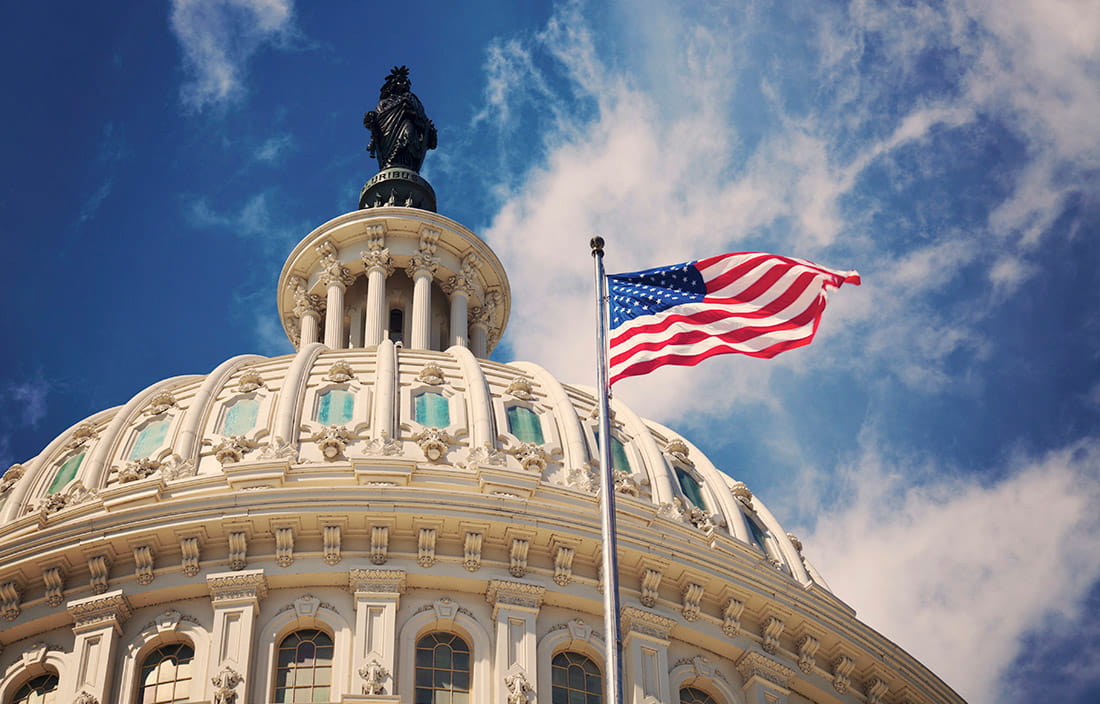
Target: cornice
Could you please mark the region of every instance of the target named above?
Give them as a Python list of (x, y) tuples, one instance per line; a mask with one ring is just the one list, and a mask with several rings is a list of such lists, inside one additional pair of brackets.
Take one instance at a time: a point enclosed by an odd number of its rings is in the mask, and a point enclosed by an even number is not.
[(210, 592), (212, 602), (216, 604), (221, 603), (239, 601), (258, 601), (266, 596), (268, 590), (264, 570), (258, 569), (236, 572), (209, 574), (206, 579)]
[(366, 569), (354, 568), (348, 572), (348, 582), (350, 591), (357, 594), (363, 593), (386, 594), (403, 594), (406, 589), (406, 572), (401, 570)]
[(503, 605), (514, 606), (534, 610), (540, 609), (546, 589), (541, 586), (525, 583), (494, 579), (489, 582), (486, 594), (486, 600), (496, 608)]
[(66, 608), (74, 619), (74, 630), (81, 631), (110, 625), (118, 627), (127, 620), (132, 612), (129, 602), (122, 589), (107, 593), (69, 602)]
[(746, 682), (755, 677), (760, 678), (780, 687), (786, 688), (797, 673), (795, 670), (758, 652), (752, 651), (745, 653), (736, 663), (736, 667), (743, 678)]
[(650, 611), (631, 606), (622, 607), (621, 614), (622, 627), (624, 631), (636, 633), (667, 641), (671, 630), (678, 623), (673, 619), (664, 617)]

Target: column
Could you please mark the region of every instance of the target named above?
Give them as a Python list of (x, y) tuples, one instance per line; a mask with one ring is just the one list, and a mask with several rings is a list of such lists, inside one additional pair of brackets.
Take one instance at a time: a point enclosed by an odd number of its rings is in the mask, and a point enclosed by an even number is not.
[(367, 287), (366, 321), (364, 329), (364, 347), (377, 346), (385, 336), (388, 323), (386, 313), (386, 281), (393, 271), (393, 261), (388, 250), (380, 245), (375, 248), (372, 240), (372, 249), (361, 254), (367, 276)]
[(490, 327), (494, 318), (502, 296), (499, 290), (492, 289), (484, 292), (482, 303), (472, 309), (470, 317), (470, 338), (471, 350), (475, 356), (482, 359), (488, 357), (488, 343)]
[(348, 269), (340, 264), (333, 248), (330, 254), (323, 258), (324, 271), (321, 276), (321, 283), (326, 286), (327, 297), (326, 304), (327, 311), (324, 337), (324, 341), (327, 346), (333, 349), (343, 348), (344, 331), (343, 327), (344, 317), (344, 293), (346, 289), (354, 280)]
[(463, 258), (459, 273), (451, 276), (448, 280), (444, 290), (451, 298), (450, 322), (451, 344), (461, 346), (469, 346), (468, 329), (468, 300), (473, 291), (479, 260), (475, 254), (469, 253)]
[(288, 283), (288, 287), (291, 291), (294, 302), (294, 313), (299, 319), (300, 330), (299, 339), (299, 347), (318, 341), (318, 333), (321, 309), (323, 305), (318, 296), (307, 293), (305, 280), (300, 277), (292, 277)]
[(352, 691), (362, 691), (363, 697), (351, 696), (347, 701), (378, 702), (398, 702), (395, 694), (396, 650), (397, 640), (396, 617), (400, 596), (405, 591), (406, 575), (404, 570), (354, 569), (349, 570), (349, 588), (354, 593), (356, 614), (352, 663), (354, 686)]
[(413, 294), (413, 306), (410, 333), (409, 347), (415, 349), (428, 349), (430, 345), (431, 284), (438, 264), (438, 259), (434, 256), (425, 252), (423, 248), (410, 259), (410, 263), (406, 271), (413, 280), (414, 287)]
[(622, 609), (621, 620), (624, 633), (623, 641), (624, 699), (631, 704), (672, 704), (675, 700), (670, 694), (668, 676), (668, 656), (669, 634), (676, 621), (639, 608), (629, 606)]
[(485, 597), (493, 607), (496, 646), (494, 671), (502, 678), (496, 692), (495, 704), (508, 704), (512, 701), (527, 701), (526, 694), (537, 692), (536, 620), (545, 592), (545, 587), (525, 583), (502, 580), (491, 580)]
[(260, 601), (267, 593), (266, 578), (262, 569), (209, 574), (207, 578), (214, 615), (208, 670), (204, 682), (211, 682), (214, 691), (205, 694), (193, 693), (196, 698), (206, 700), (218, 700), (231, 701), (252, 702), (250, 692), (257, 677), (249, 668), (252, 661), (255, 624)]
[(130, 615), (131, 609), (122, 589), (95, 596), (69, 602), (67, 607), (75, 622), (73, 629), (75, 634), (74, 651), (76, 672), (61, 672), (61, 683), (65, 690), (59, 699), (63, 701), (74, 701), (78, 700), (104, 702), (113, 700), (112, 676), (119, 648), (118, 643), (122, 625)]
[(788, 685), (796, 673), (793, 669), (758, 652), (748, 651), (737, 661), (736, 666), (742, 678), (746, 704), (787, 704), (790, 691)]

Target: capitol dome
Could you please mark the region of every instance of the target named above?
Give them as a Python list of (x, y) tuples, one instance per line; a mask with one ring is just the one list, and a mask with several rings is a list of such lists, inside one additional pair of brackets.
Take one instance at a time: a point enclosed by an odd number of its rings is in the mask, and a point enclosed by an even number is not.
[[(32, 459), (6, 471), (0, 488), (0, 704), (49, 701), (91, 704), (186, 701), (231, 704), (274, 702), (599, 702), (603, 651), (596, 400), (592, 389), (562, 383), (537, 364), (488, 360), (508, 321), (510, 289), (504, 269), (489, 247), (467, 228), (426, 208), (426, 183), (406, 166), (385, 168), (364, 189), (362, 208), (317, 227), (293, 250), (280, 277), (277, 307), (297, 353), (281, 357), (237, 356), (205, 374), (166, 379), (66, 430)], [(959, 696), (899, 647), (856, 619), (807, 560), (799, 543), (735, 475), (736, 468), (714, 466), (690, 440), (614, 401), (612, 447), (616, 497), (627, 701), (700, 704), (960, 702)]]

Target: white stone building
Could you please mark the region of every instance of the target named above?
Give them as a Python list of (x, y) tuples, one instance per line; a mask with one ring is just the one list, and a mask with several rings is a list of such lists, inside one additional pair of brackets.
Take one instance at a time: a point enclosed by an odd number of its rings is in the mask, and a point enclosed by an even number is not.
[[(245, 355), (229, 359), (208, 374), (167, 379), (67, 429), (34, 458), (7, 471), (0, 486), (0, 704), (355, 702), (567, 704), (600, 702), (603, 641), (594, 398), (590, 389), (563, 384), (534, 363), (497, 364), (487, 357), (508, 321), (510, 291), (505, 272), (490, 248), (468, 229), (429, 210), (385, 204), (344, 214), (314, 230), (291, 253), (279, 282), (279, 309), (298, 353), (278, 358)], [(759, 498), (708, 460), (688, 439), (615, 403), (613, 453), (617, 481), (626, 697), (632, 704), (925, 704), (962, 702), (958, 695), (906, 652), (864, 624), (832, 592)]]

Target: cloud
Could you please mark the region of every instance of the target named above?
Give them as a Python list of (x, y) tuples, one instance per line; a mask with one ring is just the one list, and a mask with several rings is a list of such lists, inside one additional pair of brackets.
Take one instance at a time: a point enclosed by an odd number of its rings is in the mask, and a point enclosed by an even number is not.
[(290, 134), (285, 134), (270, 138), (263, 143), (256, 151), (254, 156), (257, 161), (263, 162), (269, 164), (275, 164), (288, 151), (293, 148), (294, 142), (293, 138)]
[(45, 417), (47, 409), (47, 399), (50, 389), (50, 384), (39, 376), (37, 379), (16, 384), (9, 387), (9, 396), (18, 408), (17, 419), (20, 424), (26, 426), (36, 426)]
[(293, 22), (293, 0), (173, 0), (170, 21), (171, 28), (183, 53), (184, 66), (190, 80), (181, 87), (181, 98), (185, 105), (197, 111), (237, 99), (244, 93), (244, 76), (248, 59), (265, 45), (284, 45), (295, 33)]
[[(1010, 691), (1002, 691), (1008, 668), (1020, 654), (1024, 637), (1040, 637), (1043, 630), (1057, 627), (1056, 619), (1081, 620), (1082, 601), (1100, 580), (1100, 520), (1093, 510), (1100, 498), (1100, 441), (1091, 438), (1037, 457), (1018, 457), (1004, 477), (988, 484), (972, 478), (953, 478), (947, 468), (924, 464), (918, 459), (893, 458), (873, 441), (865, 442), (862, 454), (838, 476), (829, 476), (829, 495), (843, 497), (840, 503), (820, 503), (807, 509), (818, 516), (812, 531), (805, 538), (806, 551), (839, 597), (854, 607), (859, 617), (910, 652), (972, 702), (1014, 701)], [(818, 502), (825, 491), (802, 493), (805, 499)]]
[(96, 191), (85, 200), (78, 210), (75, 223), (75, 227), (80, 227), (94, 217), (103, 203), (110, 194), (113, 186), (113, 179), (108, 179), (102, 183)]

